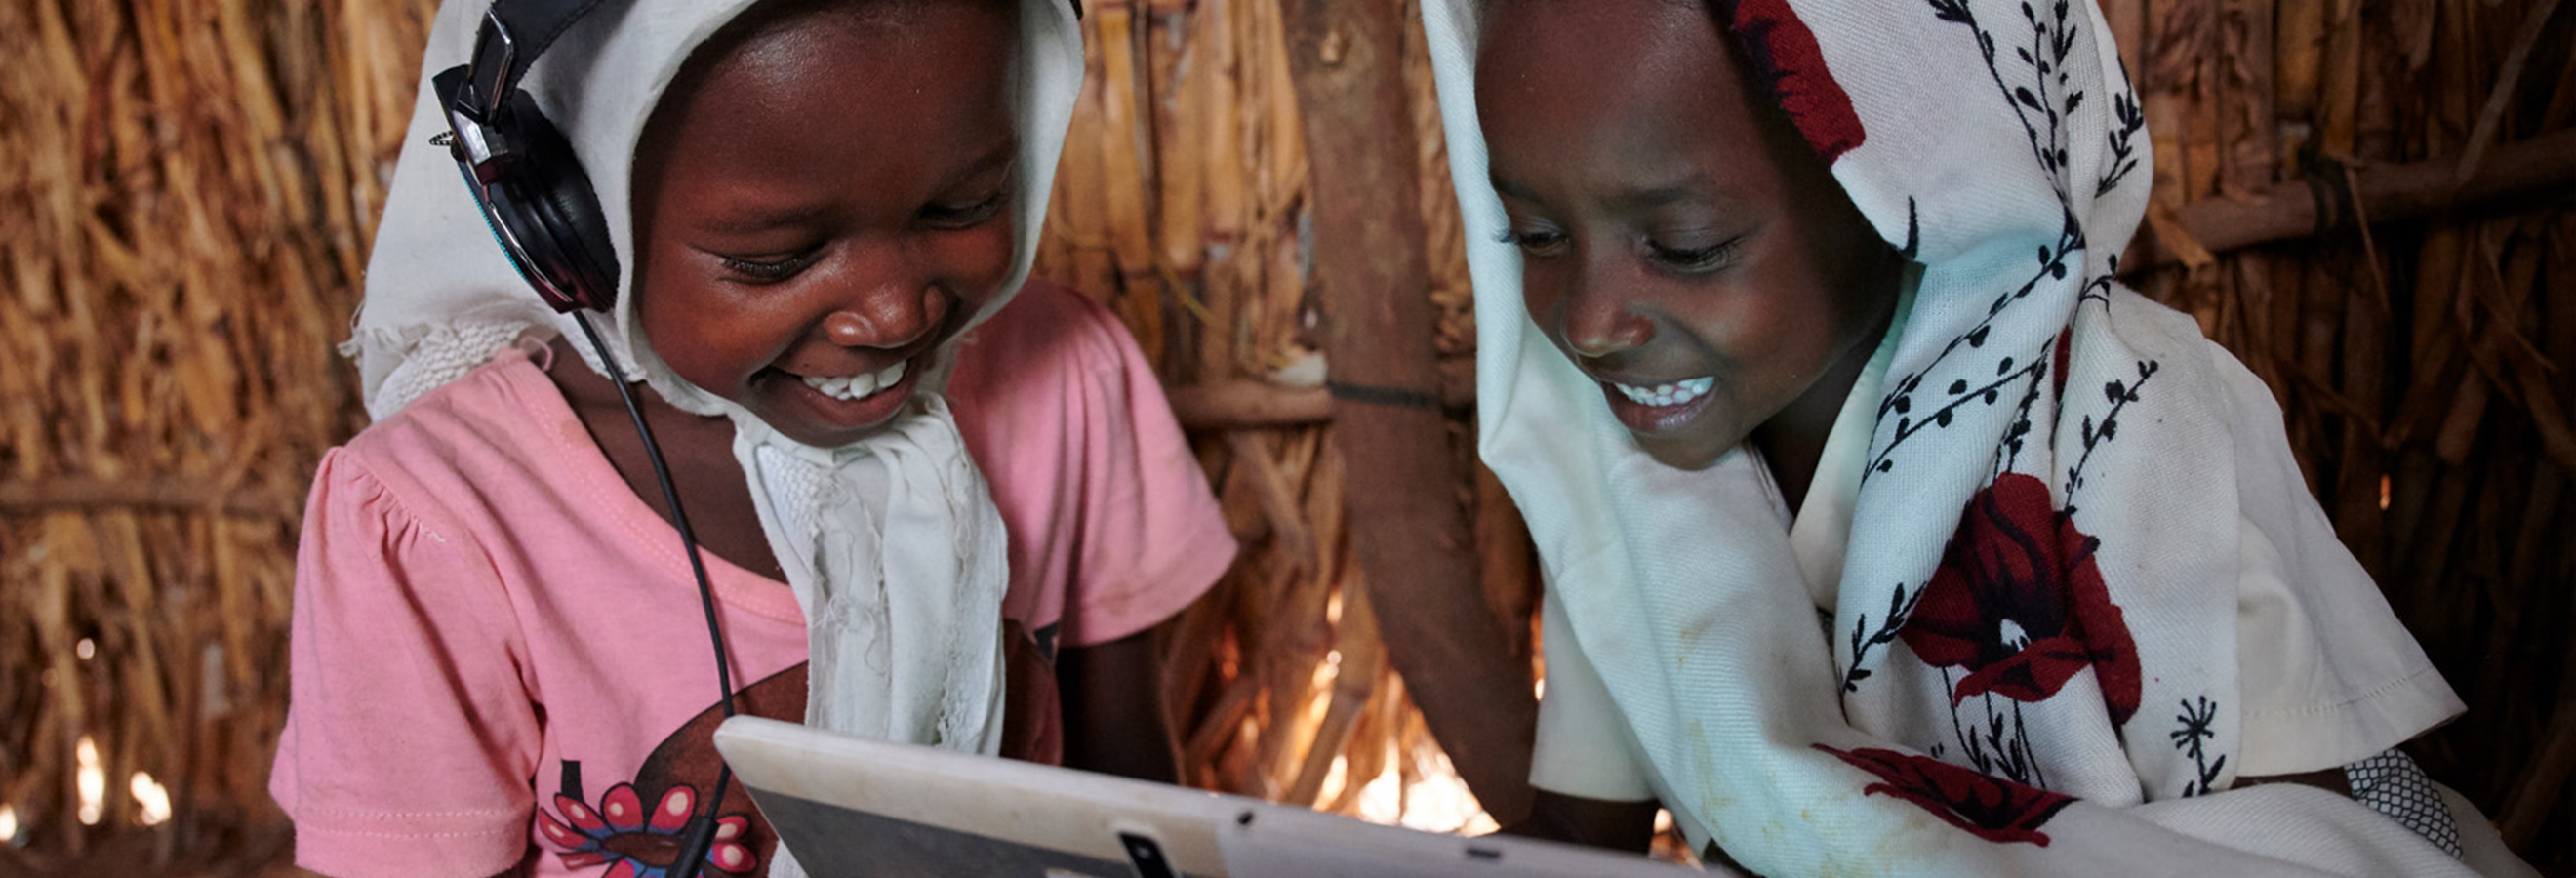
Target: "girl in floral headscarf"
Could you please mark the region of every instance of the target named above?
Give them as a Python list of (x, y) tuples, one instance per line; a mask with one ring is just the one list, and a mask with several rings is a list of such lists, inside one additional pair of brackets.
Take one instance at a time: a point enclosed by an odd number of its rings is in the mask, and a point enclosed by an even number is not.
[(2077, 0), (1430, 0), (1424, 3), (1456, 185), (1468, 223), (1479, 323), (1480, 450), (1527, 514), (1551, 589), (1543, 607), (1548, 671), (1533, 781), (1542, 791), (1529, 832), (1640, 848), (1659, 804), (1697, 849), (1764, 874), (2450, 874), (2519, 868), (2477, 816), (2391, 749), (2462, 709), (2308, 497), (2266, 388), (2183, 318), (2116, 283), (2116, 256), (2142, 216), (2149, 176), (2141, 113), (2093, 4)]

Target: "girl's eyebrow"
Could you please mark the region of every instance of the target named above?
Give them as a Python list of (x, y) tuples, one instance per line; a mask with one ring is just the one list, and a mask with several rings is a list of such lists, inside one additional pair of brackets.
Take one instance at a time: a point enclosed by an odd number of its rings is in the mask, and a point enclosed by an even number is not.
[[(1645, 210), (1688, 202), (1700, 203), (1720, 207), (1733, 207), (1745, 204), (1747, 200), (1734, 190), (1720, 185), (1702, 173), (1693, 173), (1670, 182), (1642, 185), (1616, 192), (1607, 199), (1607, 203), (1624, 210)], [(1489, 172), (1489, 182), (1498, 194), (1518, 200), (1535, 202), (1539, 200), (1521, 186), (1498, 174)]]
[(968, 183), (998, 168), (1004, 168), (1016, 162), (1019, 156), (1019, 141), (1016, 135), (1003, 137), (981, 157), (952, 176), (945, 185), (951, 187)]
[(1687, 201), (1709, 201), (1708, 192), (1694, 185), (1685, 184), (1639, 189), (1623, 193), (1613, 200), (1617, 203), (1631, 208), (1654, 208)]
[[(698, 230), (710, 234), (729, 236), (752, 236), (781, 229), (803, 226), (824, 218), (832, 209), (828, 204), (813, 203), (778, 207), (751, 205), (709, 216), (695, 224)], [(948, 188), (963, 185), (999, 167), (1006, 167), (1017, 160), (1019, 143), (1016, 136), (1004, 138), (983, 156), (950, 177), (941, 187)]]
[(1720, 207), (1731, 207), (1743, 204), (1745, 199), (1733, 189), (1703, 173), (1695, 172), (1670, 182), (1638, 186), (1617, 194), (1611, 200), (1614, 205), (1633, 210), (1653, 209), (1680, 203), (1694, 203)]
[(760, 207), (750, 207), (711, 216), (697, 224), (702, 231), (723, 235), (748, 236), (807, 224), (822, 217), (829, 209), (823, 204), (807, 204), (775, 209)]

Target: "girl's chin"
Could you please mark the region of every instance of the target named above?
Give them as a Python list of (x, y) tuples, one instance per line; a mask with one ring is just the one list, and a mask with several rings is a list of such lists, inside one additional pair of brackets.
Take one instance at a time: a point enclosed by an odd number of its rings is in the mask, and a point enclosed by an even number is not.
[(1661, 465), (1676, 469), (1696, 471), (1708, 468), (1723, 458), (1735, 443), (1721, 443), (1714, 441), (1694, 441), (1691, 437), (1663, 436), (1649, 437), (1632, 433), (1632, 437), (1641, 449)]

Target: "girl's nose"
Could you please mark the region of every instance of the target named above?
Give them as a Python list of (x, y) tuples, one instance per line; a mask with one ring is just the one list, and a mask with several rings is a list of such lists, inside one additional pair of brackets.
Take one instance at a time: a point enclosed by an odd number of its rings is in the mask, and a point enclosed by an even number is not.
[(1596, 272), (1586, 272), (1586, 276), (1578, 279), (1563, 304), (1562, 329), (1566, 345), (1577, 355), (1587, 358), (1602, 358), (1641, 347), (1652, 339), (1655, 329), (1652, 321), (1638, 313), (1632, 301), (1621, 292), (1623, 285), (1592, 276)]
[(822, 324), (827, 338), (838, 346), (856, 348), (898, 349), (914, 344), (940, 328), (948, 319), (955, 305), (955, 298), (941, 290), (937, 284), (908, 282), (884, 284), (860, 294), (826, 317)]

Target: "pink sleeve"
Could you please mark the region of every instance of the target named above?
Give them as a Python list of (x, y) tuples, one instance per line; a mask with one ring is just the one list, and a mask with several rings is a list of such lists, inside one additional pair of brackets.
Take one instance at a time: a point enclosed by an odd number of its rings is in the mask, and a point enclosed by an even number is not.
[(529, 848), (533, 774), (541, 743), (534, 700), (520, 672), (525, 656), (511, 603), (462, 530), (425, 523), (355, 456), (343, 448), (326, 455), (317, 475), (299, 548), (291, 637), (291, 706), (271, 778), (271, 793), (296, 822), (297, 865), (335, 876), (474, 876), (497, 874), (518, 864)]
[(1083, 533), (1077, 558), (1076, 589), (1066, 616), (1063, 644), (1073, 647), (1105, 643), (1142, 631), (1179, 612), (1205, 592), (1231, 564), (1238, 547), (1215, 502), (1206, 479), (1180, 429), (1155, 374), (1125, 328), (1096, 303), (1081, 298), (1082, 312), (1110, 344), (1085, 347), (1103, 360), (1081, 384), (1084, 398), (1076, 402), (1084, 414), (1071, 429), (1079, 431), (1082, 463), (1079, 488)]

